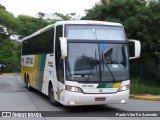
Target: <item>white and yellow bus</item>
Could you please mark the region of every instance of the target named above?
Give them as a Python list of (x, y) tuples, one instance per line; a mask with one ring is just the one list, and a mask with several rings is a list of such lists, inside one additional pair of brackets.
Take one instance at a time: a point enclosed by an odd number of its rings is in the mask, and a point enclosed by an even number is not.
[(22, 78), (26, 84), (26, 86), (29, 90), (33, 88), (43, 93), (48, 96), (50, 100), (52, 105), (57, 105), (57, 102), (67, 106), (88, 105), (96, 105), (114, 103), (127, 103), (129, 96), (130, 85), (129, 66), (129, 59), (139, 58), (140, 54), (140, 42), (136, 40), (129, 40), (135, 44), (135, 57), (129, 57), (128, 43), (129, 41), (125, 34), (124, 27), (120, 23), (116, 23), (97, 21), (85, 21), (80, 20), (76, 21), (60, 21), (54, 24), (48, 26), (42, 29), (23, 39), (22, 42), (21, 68)]

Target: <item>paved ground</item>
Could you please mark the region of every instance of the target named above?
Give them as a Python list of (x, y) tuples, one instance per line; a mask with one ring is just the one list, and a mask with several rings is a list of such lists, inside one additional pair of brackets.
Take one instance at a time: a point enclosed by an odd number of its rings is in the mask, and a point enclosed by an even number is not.
[[(51, 106), (49, 102), (48, 97), (36, 91), (32, 92), (28, 92), (25, 87), (25, 86), (22, 82), (20, 76), (16, 74), (6, 74), (2, 76), (0, 76), (0, 111), (53, 111), (53, 113), (55, 113), (54, 111), (62, 111), (71, 115), (74, 114), (74, 111), (78, 111), (78, 116), (82, 116), (82, 117), (95, 115), (100, 117), (98, 119), (102, 119), (104, 120), (109, 119), (113, 120), (117, 118), (111, 118), (101, 117), (99, 116), (104, 116), (110, 112), (117, 111), (117, 112), (132, 111), (160, 111), (160, 101), (154, 101), (138, 100), (130, 99), (128, 103), (129, 104), (112, 104), (104, 106), (91, 106), (71, 107), (66, 107), (62, 106), (58, 107)], [(145, 117), (137, 118), (137, 116), (136, 119), (147, 119), (147, 120), (154, 119), (158, 119), (156, 120), (160, 119), (156, 117), (154, 118), (149, 118)], [(84, 118), (88, 120), (92, 119), (93, 120), (98, 118), (94, 117), (86, 117), (88, 118)], [(68, 120), (75, 119), (76, 118), (63, 118), (64, 119), (70, 119)], [(58, 117), (54, 117), (57, 119), (62, 119), (62, 118)], [(123, 120), (124, 118), (120, 117), (118, 117), (118, 119), (122, 119)], [(83, 118), (76, 117), (77, 120)], [(52, 119), (50, 118), (40, 118), (43, 119)], [(131, 120), (136, 118), (130, 118)], [(128, 119), (127, 117), (124, 119)], [(14, 119), (17, 120), (17, 119), (18, 118)]]

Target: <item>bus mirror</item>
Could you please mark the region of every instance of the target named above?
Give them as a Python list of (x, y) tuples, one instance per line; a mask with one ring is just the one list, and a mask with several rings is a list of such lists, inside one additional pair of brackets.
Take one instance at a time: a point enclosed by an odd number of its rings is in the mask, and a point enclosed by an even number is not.
[(67, 58), (67, 39), (64, 37), (60, 37), (59, 40), (60, 40), (61, 54), (61, 58), (64, 59), (65, 59), (66, 56)]
[(130, 60), (133, 59), (139, 58), (140, 56), (141, 50), (141, 46), (140, 41), (136, 40), (131, 40), (131, 39), (128, 41), (134, 43), (134, 49), (135, 53), (134, 51), (135, 55), (134, 57), (129, 57)]

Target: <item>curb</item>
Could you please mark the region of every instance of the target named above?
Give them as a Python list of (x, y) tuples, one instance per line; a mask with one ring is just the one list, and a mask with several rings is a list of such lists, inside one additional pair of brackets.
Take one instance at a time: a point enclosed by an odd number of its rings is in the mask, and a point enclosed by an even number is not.
[(19, 73), (0, 73), (0, 76), (5, 76), (18, 75), (22, 75)]
[(8, 73), (1, 73), (0, 76), (10, 76), (12, 74)]
[(129, 98), (132, 99), (145, 100), (158, 101), (160, 101), (160, 97), (156, 96), (142, 96), (138, 95), (140, 96), (136, 95), (138, 96), (134, 95), (130, 95)]

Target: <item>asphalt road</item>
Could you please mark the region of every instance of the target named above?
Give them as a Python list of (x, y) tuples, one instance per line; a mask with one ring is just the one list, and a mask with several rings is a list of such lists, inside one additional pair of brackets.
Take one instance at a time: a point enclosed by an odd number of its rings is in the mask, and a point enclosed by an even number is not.
[[(54, 117), (54, 119), (59, 119), (61, 120), (63, 116), (63, 113), (68, 114), (66, 115), (71, 117), (68, 117), (63, 118), (63, 119), (68, 120), (74, 119), (78, 120), (83, 118), (84, 119), (91, 120), (89, 119), (95, 120), (99, 119), (100, 120), (112, 119), (111, 120), (119, 119), (123, 120), (124, 118), (122, 117), (104, 117), (106, 116), (111, 112), (122, 113), (126, 111), (128, 112), (135, 111), (160, 111), (160, 102), (158, 101), (154, 101), (136, 100), (130, 99), (128, 103), (126, 104), (112, 104), (100, 106), (90, 106), (70, 107), (65, 107), (63, 106), (55, 107), (51, 105), (48, 99), (48, 97), (43, 94), (38, 92), (39, 91), (30, 92), (25, 88), (25, 84), (23, 84), (20, 75), (16, 74), (3, 74), (5, 75), (0, 75), (0, 111), (51, 111), (59, 113), (61, 114), (57, 117)], [(137, 119), (141, 120), (142, 119), (147, 120), (154, 119), (160, 119), (160, 118), (156, 117), (125, 117), (126, 120), (127, 119)], [(39, 119), (43, 119), (48, 120), (53, 118), (49, 117), (46, 117), (44, 118), (37, 118)], [(78, 115), (78, 117), (74, 118), (69, 118), (72, 117), (76, 117), (74, 116)], [(16, 118), (11, 118), (16, 120), (18, 119)], [(31, 120), (36, 118), (29, 118)], [(90, 117), (92, 116), (98, 116), (96, 117)], [(56, 112), (58, 111), (60, 111), (61, 112)], [(2, 119), (1, 117), (0, 120)]]

